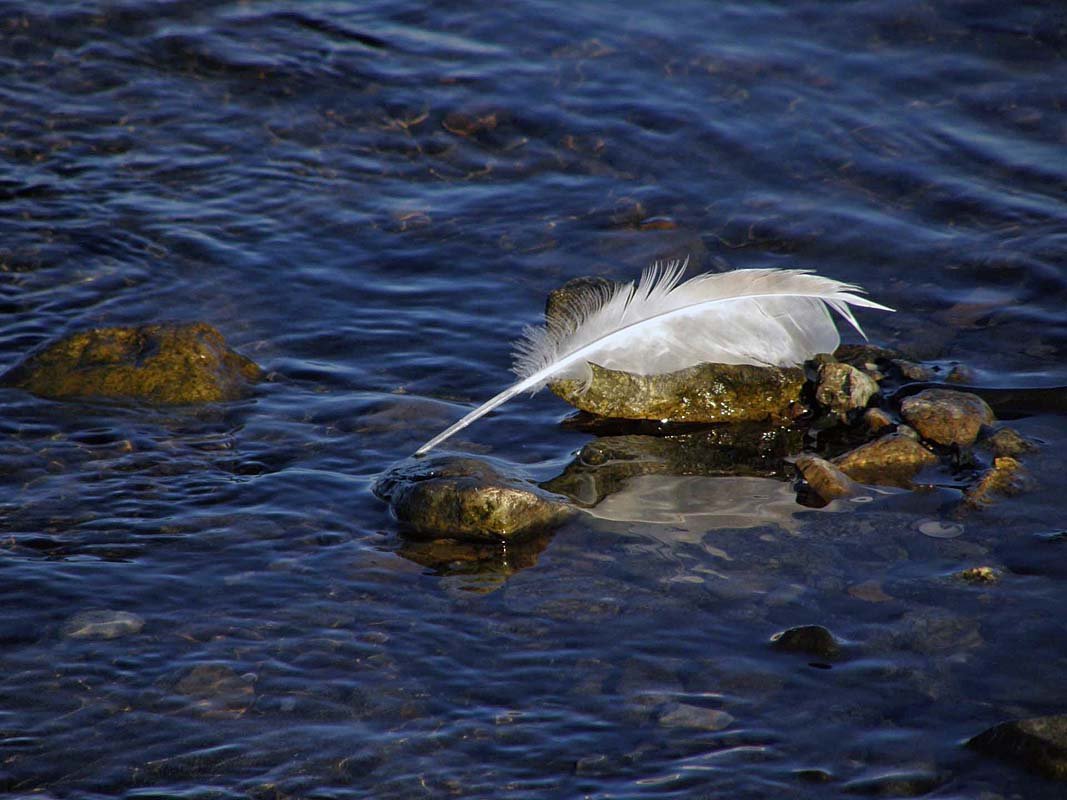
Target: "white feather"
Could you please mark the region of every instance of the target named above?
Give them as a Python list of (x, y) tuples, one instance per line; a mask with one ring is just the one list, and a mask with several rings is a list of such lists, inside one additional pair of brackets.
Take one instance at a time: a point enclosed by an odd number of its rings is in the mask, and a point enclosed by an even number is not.
[(536, 391), (552, 379), (575, 378), (587, 384), (591, 379), (590, 361), (606, 368), (645, 375), (661, 374), (704, 363), (792, 366), (836, 349), (841, 339), (828, 309), (833, 309), (864, 335), (849, 305), (890, 311), (894, 310), (856, 294), (861, 288), (800, 270), (752, 269), (696, 276), (680, 284), (685, 263), (674, 262), (647, 268), (638, 283), (623, 285), (614, 290), (590, 291), (570, 308), (567, 314), (543, 326), (527, 328), (515, 349), (513, 369), (519, 380), (420, 447), (414, 455), (421, 455), (522, 391)]

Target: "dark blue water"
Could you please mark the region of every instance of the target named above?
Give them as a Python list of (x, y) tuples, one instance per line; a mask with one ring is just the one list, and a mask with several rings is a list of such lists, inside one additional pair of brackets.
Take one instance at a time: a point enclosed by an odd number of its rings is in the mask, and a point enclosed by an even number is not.
[[(965, 518), (956, 539), (925, 536), (959, 497), (953, 488), (817, 512), (796, 505), (788, 483), (674, 485), (665, 506), (624, 502), (508, 552), (410, 541), (368, 489), (373, 478), (508, 381), (509, 341), (538, 319), (546, 293), (572, 277), (594, 273), (629, 281), (653, 258), (689, 255), (699, 269), (801, 266), (862, 285), (898, 313), (862, 315), (870, 338), (946, 370), (962, 363), (984, 387), (1040, 387), (1067, 383), (1067, 14), (1056, 4), (961, 2), (636, 3), (530, 2), (466, 9), (450, 3), (342, 2), (0, 1), (0, 368), (47, 340), (86, 327), (173, 319), (209, 321), (271, 375), (252, 400), (201, 410), (45, 401), (13, 390), (0, 391), (0, 788), (10, 796), (155, 798), (674, 797), (998, 796), (1060, 797), (1063, 788), (961, 748), (962, 740), (1005, 718), (1065, 712), (1064, 546), (1066, 428), (1062, 414), (1030, 413), (1012, 424), (1045, 446), (1025, 459), (1040, 488)], [(449, 444), (515, 462), (546, 478), (557, 473), (590, 435), (558, 425), (569, 409), (548, 393), (511, 403)], [(776, 630), (819, 622), (846, 642), (845, 657), (831, 665), (768, 648)], [(63, 624), (91, 609), (131, 612), (145, 621), (140, 632), (110, 640), (69, 638)], [(996, 585), (967, 585), (951, 575), (973, 565), (1002, 571)]]

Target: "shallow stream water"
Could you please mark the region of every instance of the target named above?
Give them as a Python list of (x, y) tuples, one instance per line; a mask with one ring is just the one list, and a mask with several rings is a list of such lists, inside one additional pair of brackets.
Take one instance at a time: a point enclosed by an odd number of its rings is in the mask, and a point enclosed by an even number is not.
[[(174, 319), (210, 322), (269, 375), (248, 401), (191, 409), (48, 400), (0, 389), (0, 788), (10, 796), (164, 798), (617, 798), (919, 796), (1062, 798), (1064, 787), (964, 749), (965, 739), (1004, 719), (1066, 712), (1067, 601), (1067, 401), (1054, 389), (1067, 384), (1067, 16), (1057, 3), (929, 2), (520, 2), (480, 8), (441, 2), (0, 1), (0, 369), (51, 339), (83, 328)], [(377, 476), (508, 381), (509, 342), (540, 316), (548, 291), (581, 274), (630, 281), (653, 259), (690, 256), (694, 268), (805, 267), (863, 286), (896, 314), (862, 313), (870, 339), (944, 371), (966, 367), (973, 384), (1043, 400), (1006, 406), (1013, 427), (1043, 446), (1025, 459), (1037, 489), (957, 520), (958, 484), (813, 510), (797, 505), (789, 482), (757, 478), (639, 481), (591, 513), (517, 547), (440, 550), (409, 538), (369, 489)], [(508, 460), (544, 479), (558, 473), (591, 435), (561, 422), (570, 408), (546, 392), (513, 401), (448, 444), (452, 450)], [(845, 645), (834, 662), (772, 650), (775, 632), (811, 622), (827, 626)], [(136, 614), (144, 628), (110, 640), (70, 637), (70, 619), (92, 609)], [(952, 576), (973, 566), (992, 566), (1002, 579), (977, 586)]]

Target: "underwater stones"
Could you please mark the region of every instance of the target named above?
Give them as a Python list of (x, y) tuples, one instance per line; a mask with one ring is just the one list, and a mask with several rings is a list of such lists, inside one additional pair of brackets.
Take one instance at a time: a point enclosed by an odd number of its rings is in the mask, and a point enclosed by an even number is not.
[(255, 700), (255, 694), (251, 675), (240, 675), (230, 667), (222, 664), (203, 663), (195, 666), (182, 676), (174, 685), (174, 692), (187, 698), (190, 702), (191, 709), (210, 717), (222, 717), (239, 716), (249, 709)]
[(134, 613), (112, 610), (92, 610), (78, 613), (67, 620), (62, 627), (62, 635), (68, 638), (89, 639), (112, 639), (138, 633), (143, 629), (145, 622), (143, 618)]
[(1055, 780), (1067, 780), (1067, 715), (1052, 715), (999, 723), (969, 740), (967, 746), (982, 753), (1013, 762), (1029, 770)]
[(829, 461), (812, 454), (804, 454), (796, 458), (794, 464), (799, 474), (815, 494), (824, 501), (829, 502), (837, 498), (853, 496), (860, 491), (860, 487), (838, 467)]
[(917, 394), (904, 399), (901, 405), (901, 412), (905, 420), (920, 433), (923, 438), (941, 445), (967, 446), (974, 443), (982, 426), (991, 424), (995, 419), (993, 412), (983, 399), (974, 394), (944, 389), (927, 389)]
[(995, 457), (1005, 456), (1014, 457), (1039, 449), (1035, 443), (1025, 438), (1012, 428), (1002, 428), (980, 442), (981, 446), (991, 449)]
[(53, 399), (100, 397), (129, 399), (164, 405), (218, 402), (238, 399), (246, 393), (248, 384), (259, 379), (261, 373), (257, 365), (229, 348), (219, 330), (204, 323), (164, 323), (129, 327), (97, 328), (73, 334), (30, 355), (0, 378), (0, 383)]
[(614, 370), (590, 364), (592, 379), (584, 392), (581, 381), (570, 379), (556, 381), (548, 385), (555, 394), (580, 410), (600, 416), (623, 419), (643, 419), (703, 423), (790, 420), (805, 411), (800, 397), (805, 381), (803, 369), (717, 364), (702, 364), (669, 373), (647, 376)]
[(841, 647), (831, 632), (825, 627), (818, 625), (804, 625), (787, 629), (771, 637), (771, 645), (774, 649), (785, 652), (803, 653), (825, 659), (832, 659), (840, 655)]
[(709, 731), (717, 731), (725, 729), (734, 721), (734, 717), (725, 711), (689, 704), (675, 703), (658, 717), (658, 724), (663, 727), (688, 728)]
[(588, 442), (561, 474), (540, 485), (547, 491), (567, 497), (582, 506), (593, 506), (606, 497), (620, 490), (627, 481), (639, 475), (722, 476), (739, 476), (779, 477), (790, 474), (784, 459), (802, 445), (802, 432), (792, 428), (740, 423), (720, 426), (704, 431), (661, 437), (645, 435), (604, 436)]
[(553, 528), (573, 513), (573, 508), (561, 498), (537, 487), (535, 483), (512, 468), (499, 467), (485, 460), (444, 456), (407, 462), (389, 472), (374, 487), (375, 495), (389, 503), (398, 520), (420, 535), (432, 537), (455, 537), (499, 541)]
[(834, 459), (832, 463), (850, 478), (860, 483), (895, 486), (910, 488), (912, 479), (925, 467), (938, 464), (937, 456), (911, 437), (898, 433), (893, 433), (867, 443)]
[(1003, 456), (994, 459), (993, 467), (982, 474), (978, 481), (965, 490), (963, 504), (965, 508), (981, 508), (991, 505), (998, 496), (1014, 496), (1029, 490), (1034, 487), (1034, 480), (1027, 469), (1017, 459), (1007, 456)]
[(852, 411), (865, 408), (871, 399), (879, 390), (878, 384), (873, 378), (850, 364), (837, 362), (831, 362), (820, 365), (815, 393), (816, 401), (845, 422)]
[[(567, 379), (550, 382), (549, 387), (556, 395), (582, 411), (609, 418), (704, 423), (792, 419), (805, 410), (799, 398), (806, 379), (802, 369), (739, 365), (703, 364), (670, 373), (648, 376), (625, 372), (590, 364), (593, 378), (586, 388), (581, 381)], [(580, 277), (572, 280), (550, 293), (546, 304), (545, 319), (550, 324), (573, 317), (573, 310), (587, 304), (590, 296), (608, 295), (619, 283), (598, 277)]]

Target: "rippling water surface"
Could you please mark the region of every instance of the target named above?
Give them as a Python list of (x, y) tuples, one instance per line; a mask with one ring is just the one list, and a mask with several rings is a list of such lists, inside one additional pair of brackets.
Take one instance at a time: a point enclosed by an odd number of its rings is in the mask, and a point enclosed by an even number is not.
[[(1059, 394), (1011, 423), (1044, 446), (1026, 460), (1039, 489), (963, 519), (961, 536), (939, 539), (959, 490), (889, 495), (865, 505), (818, 512), (796, 505), (786, 482), (657, 484), (510, 551), (443, 550), (408, 539), (369, 490), (373, 478), (508, 380), (509, 341), (537, 318), (548, 290), (586, 273), (630, 280), (653, 258), (689, 255), (700, 269), (798, 265), (862, 285), (899, 313), (862, 315), (871, 339), (945, 370), (961, 363), (983, 387), (1025, 389), (1067, 385), (1067, 15), (1055, 4), (964, 2), (619, 3), (532, 1), (479, 9), (441, 2), (0, 1), (0, 368), (45, 341), (87, 327), (173, 319), (210, 321), (271, 376), (250, 401), (190, 410), (50, 401), (3, 389), (0, 446), (0, 786), (7, 794), (62, 797), (581, 797), (1062, 796), (1059, 786), (963, 749), (964, 739), (1005, 718), (1064, 712), (1065, 472), (1067, 437)], [(454, 448), (511, 460), (547, 478), (591, 436), (559, 424), (568, 407), (545, 393), (516, 401), (457, 437)], [(771, 634), (805, 622), (826, 625), (846, 643), (835, 663), (771, 650)], [(65, 622), (94, 608), (138, 614), (144, 629), (112, 640), (70, 638)], [(1002, 570), (999, 584), (973, 586), (951, 576), (972, 565)]]

